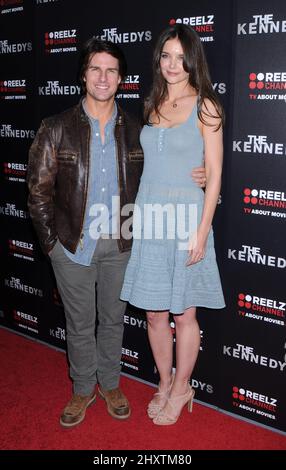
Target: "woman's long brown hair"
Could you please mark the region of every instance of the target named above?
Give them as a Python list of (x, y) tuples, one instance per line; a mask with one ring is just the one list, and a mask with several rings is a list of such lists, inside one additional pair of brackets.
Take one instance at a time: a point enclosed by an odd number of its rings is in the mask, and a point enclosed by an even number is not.
[[(196, 91), (198, 95), (198, 117), (203, 124), (209, 125), (206, 121), (204, 116), (207, 116), (218, 119), (218, 124), (215, 130), (219, 129), (223, 123), (224, 119), (224, 112), (216, 94), (213, 89), (210, 77), (208, 66), (203, 47), (201, 43), (199, 35), (189, 26), (181, 24), (176, 24), (163, 31), (159, 37), (154, 51), (153, 60), (153, 82), (150, 94), (145, 102), (144, 111), (144, 123), (151, 125), (150, 117), (153, 112), (160, 118), (161, 114), (159, 109), (167, 96), (167, 85), (165, 80), (161, 73), (160, 64), (161, 55), (165, 42), (170, 39), (178, 38), (182, 46), (184, 54), (183, 65), (184, 69), (189, 75), (189, 83)], [(214, 106), (217, 114), (215, 115), (209, 111), (204, 101), (207, 97)], [(202, 109), (203, 102), (206, 109), (206, 111)]]

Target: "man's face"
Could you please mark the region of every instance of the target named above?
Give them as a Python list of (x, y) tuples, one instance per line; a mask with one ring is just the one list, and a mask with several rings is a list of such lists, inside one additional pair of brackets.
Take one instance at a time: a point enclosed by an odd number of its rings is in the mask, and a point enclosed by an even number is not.
[(119, 63), (117, 59), (105, 52), (95, 53), (91, 58), (85, 74), (86, 88), (86, 93), (87, 97), (97, 101), (106, 102), (114, 99), (118, 86), (121, 80), (119, 73)]

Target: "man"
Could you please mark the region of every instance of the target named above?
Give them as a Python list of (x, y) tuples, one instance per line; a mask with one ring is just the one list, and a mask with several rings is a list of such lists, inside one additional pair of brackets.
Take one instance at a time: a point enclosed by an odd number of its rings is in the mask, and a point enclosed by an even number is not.
[[(80, 78), (84, 95), (79, 104), (59, 114), (43, 120), (30, 150), (27, 180), (30, 192), (28, 202), (31, 217), (44, 252), (50, 257), (65, 311), (67, 336), (67, 349), (73, 386), (72, 397), (61, 414), (60, 423), (63, 427), (73, 427), (84, 419), (87, 407), (95, 402), (95, 384), (99, 383), (98, 393), (106, 402), (108, 411), (113, 418), (126, 419), (131, 415), (130, 407), (127, 399), (119, 387), (120, 367), (125, 305), (119, 298), (131, 246), (131, 239), (123, 234), (121, 228), (129, 214), (124, 217), (121, 212), (124, 206), (134, 203), (142, 170), (143, 155), (139, 140), (140, 124), (128, 116), (114, 100), (119, 83), (123, 80), (127, 70), (125, 58), (120, 48), (111, 42), (100, 41), (93, 37), (84, 46), (80, 60)], [(200, 184), (205, 174), (199, 171), (196, 180)], [(94, 225), (95, 216), (105, 223)], [(118, 198), (120, 207), (112, 203)]]

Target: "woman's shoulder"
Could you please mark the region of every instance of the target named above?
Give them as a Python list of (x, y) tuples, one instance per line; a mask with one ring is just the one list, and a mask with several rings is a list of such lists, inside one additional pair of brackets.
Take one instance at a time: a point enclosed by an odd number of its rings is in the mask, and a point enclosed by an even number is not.
[(201, 118), (202, 127), (211, 128), (218, 130), (221, 126), (223, 119), (223, 114), (218, 104), (213, 100), (209, 98), (204, 98), (201, 102), (200, 107), (202, 120)]
[(207, 98), (203, 98), (202, 100), (201, 98), (201, 108), (204, 113), (212, 115), (218, 116), (218, 112), (217, 107), (213, 101), (211, 99)]

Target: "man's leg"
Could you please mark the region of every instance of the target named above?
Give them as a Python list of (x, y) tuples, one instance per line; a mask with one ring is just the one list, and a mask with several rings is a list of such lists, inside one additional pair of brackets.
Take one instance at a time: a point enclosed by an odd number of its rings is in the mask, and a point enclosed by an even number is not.
[(95, 287), (97, 272), (96, 260), (95, 255), (91, 267), (79, 265), (70, 260), (65, 254), (59, 242), (57, 244), (52, 252), (51, 259), (53, 268), (57, 282), (58, 289), (62, 299), (64, 306), (66, 320), (67, 342), (67, 349), (70, 366), (70, 375), (73, 381), (73, 390), (74, 394), (72, 399), (68, 404), (64, 411), (60, 421), (63, 426), (73, 426), (81, 422), (84, 418), (86, 408), (95, 400), (94, 390), (97, 380), (96, 376), (97, 362), (95, 331), (96, 308), (95, 307)]
[(130, 412), (130, 408), (127, 400), (119, 388), (119, 381), (121, 368), (120, 364), (122, 351), (122, 344), (124, 321), (124, 315), (126, 307), (126, 303), (120, 300), (120, 295), (124, 278), (125, 271), (130, 254), (130, 252), (120, 253), (117, 244), (117, 240), (109, 239), (101, 239), (100, 244), (101, 248), (98, 254), (97, 304), (98, 316), (97, 339), (98, 369), (97, 375), (100, 386), (101, 395), (103, 395), (107, 403), (109, 413), (114, 417), (121, 419), (129, 418)]

